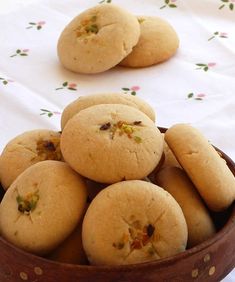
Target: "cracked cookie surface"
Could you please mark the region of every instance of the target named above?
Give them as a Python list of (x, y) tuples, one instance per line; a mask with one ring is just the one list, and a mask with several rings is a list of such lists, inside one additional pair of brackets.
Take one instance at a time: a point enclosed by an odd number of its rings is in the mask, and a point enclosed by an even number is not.
[(235, 198), (235, 180), (234, 176), (226, 164), (225, 160), (221, 157), (215, 149), (198, 129), (191, 126), (190, 124), (176, 124), (168, 129), (165, 134), (165, 139), (168, 145), (187, 174), (197, 189), (199, 193), (207, 205), (211, 210), (216, 212), (224, 210), (231, 205)]
[(140, 98), (135, 96), (123, 94), (124, 93), (102, 93), (93, 95), (86, 96), (82, 96), (77, 99), (68, 105), (67, 105), (63, 111), (61, 119), (61, 125), (62, 131), (69, 119), (71, 119), (75, 114), (88, 107), (100, 104), (122, 104), (130, 106), (138, 109), (144, 113), (152, 120), (155, 122), (155, 113), (152, 107), (146, 102)]
[(42, 162), (37, 163), (26, 169), (7, 190), (2, 200), (0, 207), (0, 225), (1, 235), (9, 241), (20, 248), (29, 252), (41, 255), (47, 254), (61, 243), (74, 229), (83, 215), (86, 206), (87, 194), (87, 190), (84, 182), (81, 176), (74, 172), (67, 164), (63, 162), (47, 160)]
[(163, 139), (160, 132), (153, 122), (145, 114), (134, 108), (129, 106), (118, 104), (102, 104), (87, 108), (81, 111), (69, 120), (62, 133), (61, 138), (61, 149), (64, 158), (75, 171), (88, 178), (101, 183), (114, 183), (126, 179), (141, 179), (147, 176), (156, 167), (160, 160), (163, 152)]
[(140, 33), (140, 29), (138, 21), (135, 16), (134, 16), (125, 10), (113, 4), (101, 4), (83, 12), (73, 19), (65, 28), (61, 34), (57, 46), (58, 56), (61, 63), (64, 67), (72, 71), (80, 73), (97, 73), (102, 72), (115, 66), (126, 56), (131, 52), (133, 47), (137, 44)]
[(60, 149), (60, 133), (55, 131), (43, 129), (34, 130), (25, 132), (19, 135), (13, 139), (7, 144), (2, 153), (0, 157), (0, 173), (1, 183), (5, 191), (12, 183), (25, 169), (38, 162), (46, 160), (53, 160), (62, 161), (62, 155)]
[(170, 256), (178, 253), (184, 251), (187, 243), (187, 226), (181, 209), (177, 203), (171, 195), (158, 186), (141, 180), (131, 180), (117, 183), (109, 186), (101, 191), (92, 202), (89, 207), (84, 218), (82, 234), (84, 247), (88, 258), (91, 264), (98, 265), (116, 265), (137, 263), (150, 261)]
[(131, 53), (121, 61), (120, 65), (128, 67), (145, 67), (160, 63), (167, 60), (175, 54), (178, 48), (179, 44), (179, 39), (177, 34), (173, 27), (165, 20), (161, 18), (157, 17), (143, 16), (144, 17), (139, 16), (138, 19), (140, 26), (140, 38), (137, 44), (133, 49)]

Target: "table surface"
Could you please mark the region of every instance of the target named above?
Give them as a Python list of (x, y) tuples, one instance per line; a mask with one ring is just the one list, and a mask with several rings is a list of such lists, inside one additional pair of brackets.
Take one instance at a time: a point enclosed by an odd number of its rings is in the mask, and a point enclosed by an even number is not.
[[(180, 46), (175, 56), (161, 64), (146, 68), (133, 69), (117, 67), (100, 74), (90, 75), (75, 74), (66, 70), (59, 64), (56, 51), (57, 40), (65, 25), (76, 15), (85, 9), (99, 4), (100, 0), (10, 0), (6, 1), (0, 0), (0, 55), (0, 131), (2, 132), (0, 140), (0, 153), (9, 140), (22, 132), (38, 128), (44, 128), (60, 130), (60, 121), (61, 113), (66, 105), (80, 96), (96, 93), (125, 93), (129, 95), (135, 95), (149, 102), (156, 111), (157, 119), (157, 126), (168, 127), (178, 122), (189, 123), (201, 130), (210, 141), (235, 160), (235, 50), (235, 0), (224, 1), (220, 0), (138, 0), (113, 0), (112, 3), (122, 6), (137, 15), (159, 16), (167, 20), (176, 30), (180, 39)], [(222, 281), (235, 281), (235, 270)]]

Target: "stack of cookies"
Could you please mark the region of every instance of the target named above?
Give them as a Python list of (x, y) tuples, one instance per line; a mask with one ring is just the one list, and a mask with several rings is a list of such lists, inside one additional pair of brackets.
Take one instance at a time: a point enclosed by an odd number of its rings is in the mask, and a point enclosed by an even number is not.
[(146, 262), (175, 255), (206, 240), (216, 233), (215, 222), (211, 219), (210, 211), (220, 212), (228, 208), (235, 199), (235, 178), (220, 155), (198, 130), (186, 124), (177, 124), (168, 129), (164, 137), (155, 124), (155, 114), (151, 106), (138, 97), (125, 94), (97, 94), (79, 98), (65, 108), (62, 115), (61, 124), (62, 132), (55, 132), (48, 130), (35, 130), (21, 134), (7, 144), (0, 157), (0, 179), (5, 192), (0, 207), (0, 235), (23, 250), (55, 260), (70, 263), (100, 265), (119, 265)]
[(59, 60), (65, 68), (74, 72), (90, 74), (103, 72), (117, 65), (128, 67), (147, 67), (167, 60), (176, 53), (179, 44), (179, 40), (177, 34), (172, 26), (165, 20), (158, 17), (140, 16), (135, 16), (122, 8), (112, 4), (101, 4), (83, 12), (73, 19), (65, 28), (60, 36), (57, 47)]

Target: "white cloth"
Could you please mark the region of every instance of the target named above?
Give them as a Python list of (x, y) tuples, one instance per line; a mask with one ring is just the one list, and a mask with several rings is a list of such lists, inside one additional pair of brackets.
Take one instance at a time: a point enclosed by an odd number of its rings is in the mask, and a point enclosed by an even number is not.
[[(112, 2), (121, 6), (138, 15), (159, 16), (169, 21), (175, 27), (180, 39), (180, 46), (176, 55), (167, 62), (149, 68), (137, 69), (132, 69), (117, 67), (103, 73), (94, 75), (83, 75), (75, 74), (66, 70), (59, 64), (56, 51), (57, 40), (65, 25), (76, 15), (89, 7), (99, 4), (99, 0), (33, 0), (0, 1), (0, 129), (1, 133), (0, 144), (0, 152), (9, 140), (24, 131), (39, 128), (60, 129), (60, 116), (64, 107), (79, 96), (105, 92), (125, 92), (124, 88), (130, 88), (126, 95), (131, 95), (132, 87), (138, 96), (144, 99), (152, 105), (156, 111), (157, 117), (157, 125), (167, 127), (179, 122), (187, 122), (200, 129), (212, 143), (221, 149), (235, 160), (235, 30), (235, 1), (207, 0), (172, 0), (168, 1), (160, 0), (113, 0)], [(227, 276), (223, 281), (235, 281), (235, 271)]]

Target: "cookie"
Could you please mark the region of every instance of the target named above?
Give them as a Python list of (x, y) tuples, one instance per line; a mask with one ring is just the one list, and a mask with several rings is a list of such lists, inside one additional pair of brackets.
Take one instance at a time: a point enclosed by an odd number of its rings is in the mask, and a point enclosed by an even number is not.
[(176, 124), (167, 130), (165, 134), (165, 139), (173, 153), (192, 181), (209, 208), (213, 211), (220, 211), (224, 210), (231, 205), (235, 198), (235, 178), (234, 176), (226, 164), (225, 160), (221, 157), (200, 131), (193, 127), (187, 124)]
[(184, 214), (186, 221), (188, 229), (188, 242), (187, 246), (190, 248), (208, 239), (214, 235), (216, 231), (214, 224), (206, 207), (193, 184), (190, 180), (185, 172), (181, 169), (177, 167), (167, 167), (160, 170), (155, 176), (156, 184), (163, 188), (173, 196), (180, 206)]
[(61, 119), (61, 125), (62, 131), (65, 126), (68, 120), (74, 116), (77, 113), (84, 109), (94, 105), (103, 104), (122, 104), (126, 105), (131, 106), (138, 109), (144, 113), (152, 120), (155, 122), (155, 113), (152, 107), (146, 102), (140, 98), (132, 95), (129, 95), (121, 93), (107, 93), (103, 94), (98, 94), (86, 96), (82, 96), (77, 99), (68, 105), (67, 106), (63, 111)]
[(78, 225), (69, 237), (67, 238), (54, 250), (50, 254), (47, 258), (56, 261), (64, 263), (77, 264), (82, 265), (87, 264), (87, 260), (86, 255), (83, 248), (82, 241), (82, 233), (81, 235), (82, 229), (82, 221), (80, 221), (79, 225)]
[(157, 17), (139, 16), (138, 19), (140, 26), (141, 33), (140, 34), (140, 38), (137, 45), (133, 49), (131, 53), (121, 61), (120, 65), (127, 67), (145, 67), (160, 63), (167, 60), (175, 54), (179, 46), (179, 39), (177, 34), (173, 27), (165, 20), (161, 18)]
[(2, 185), (5, 190), (9, 187), (19, 174), (21, 174), (25, 169), (38, 162), (46, 160), (62, 160), (62, 157), (60, 149), (60, 133), (50, 130), (39, 129), (25, 132), (19, 135), (13, 139), (7, 144), (2, 153), (0, 157), (0, 176)]
[(102, 183), (113, 183), (126, 179), (141, 179), (148, 175), (157, 165), (161, 158), (163, 150), (163, 139), (160, 132), (153, 122), (142, 112), (130, 106), (119, 104), (100, 104), (85, 109), (81, 111), (69, 120), (62, 133), (61, 138), (61, 150), (64, 158), (71, 167), (80, 174), (92, 180)]
[[(168, 167), (177, 167), (181, 168), (180, 164), (179, 163), (171, 150), (165, 141), (164, 142), (164, 158), (165, 156), (163, 164), (161, 168)], [(164, 137), (164, 134), (163, 135)]]
[(179, 205), (170, 194), (154, 184), (148, 182), (136, 180), (125, 181), (114, 184), (101, 191), (92, 202), (89, 207), (84, 218), (82, 229), (82, 237), (84, 249), (91, 264), (96, 265), (120, 265), (145, 262), (168, 257), (176, 254), (185, 250), (187, 239), (187, 228), (184, 216)]
[(65, 68), (74, 72), (87, 74), (103, 72), (115, 66), (125, 57), (131, 52), (133, 47), (137, 44), (140, 33), (140, 29), (138, 21), (135, 16), (123, 9), (113, 4), (102, 4), (91, 8), (83, 12), (72, 20), (65, 28), (59, 38), (57, 47), (59, 60)]
[(33, 165), (25, 170), (12, 184), (6, 192), (0, 205), (0, 225), (1, 235), (8, 241), (22, 249), (29, 252), (40, 255), (44, 255), (52, 251), (70, 235), (75, 228), (82, 217), (86, 206), (87, 192), (83, 179), (64, 162), (54, 161), (47, 160)]

